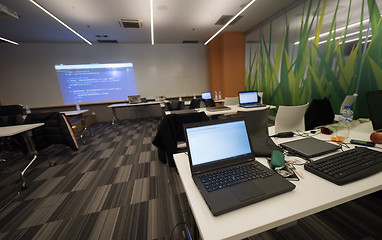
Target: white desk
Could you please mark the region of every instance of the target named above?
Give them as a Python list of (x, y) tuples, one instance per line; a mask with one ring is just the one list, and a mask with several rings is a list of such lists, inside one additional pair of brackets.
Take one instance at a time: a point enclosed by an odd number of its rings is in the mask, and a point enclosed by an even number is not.
[(117, 116), (116, 111), (117, 108), (134, 107), (144, 106), (153, 105), (161, 105), (165, 103), (161, 101), (151, 101), (151, 102), (133, 103), (128, 103), (112, 104), (108, 106), (108, 107), (112, 109), (113, 116), (112, 125), (114, 129), (115, 127), (115, 122), (120, 120), (119, 119)]
[(66, 115), (67, 117), (80, 116), (81, 124), (83, 129), (80, 136), (82, 143), (85, 144), (86, 142), (83, 138), (84, 135), (88, 130), (91, 136), (95, 136), (94, 135), (91, 130), (87, 128), (87, 126), (85, 118), (83, 114), (89, 111), (88, 109), (84, 109), (82, 110), (66, 111), (60, 112)]
[[(299, 181), (293, 181), (297, 188), (292, 191), (242, 208), (222, 215), (217, 217), (213, 216), (192, 179), (188, 160), (188, 156), (184, 153), (174, 154), (174, 159), (191, 208), (200, 234), (203, 240), (216, 239), (242, 239), (268, 230), (338, 205), (366, 195), (382, 189), (382, 172), (361, 180), (342, 186), (336, 185), (304, 170), (303, 166), (295, 166), (305, 177)], [(351, 137), (362, 140), (367, 140), (367, 136), (372, 132), (370, 123), (364, 123), (354, 128), (351, 132)], [(266, 166), (268, 166), (267, 162), (265, 158), (257, 158), (257, 160)], [(318, 138), (325, 139), (330, 139), (330, 135), (323, 135), (319, 134)], [(278, 139), (274, 142), (289, 141), (298, 138), (294, 137), (293, 139)]]
[[(44, 123), (36, 123), (34, 124), (28, 124), (9, 126), (4, 127), (0, 127), (0, 137), (8, 137), (16, 135), (33, 129), (44, 125)], [(26, 134), (26, 136), (23, 136), (24, 140), (26, 143), (28, 150), (28, 151), (33, 157), (32, 159), (26, 167), (21, 172), (22, 186), (23, 188), (27, 188), (29, 186), (25, 177), (25, 173), (27, 170), (33, 163), (37, 158), (37, 152), (33, 141), (31, 138), (31, 134)]]
[[(239, 111), (253, 111), (262, 110), (268, 107), (270, 107), (270, 109), (275, 109), (276, 107), (271, 105), (267, 105), (263, 107), (245, 108), (241, 107), (238, 105), (231, 105), (227, 106), (227, 107), (231, 108), (227, 110), (215, 111), (210, 111), (206, 108), (198, 108), (194, 110), (197, 110), (199, 112), (205, 112), (207, 116), (220, 115), (231, 115), (235, 114)], [(166, 111), (165, 114), (167, 115), (171, 114), (171, 111)]]

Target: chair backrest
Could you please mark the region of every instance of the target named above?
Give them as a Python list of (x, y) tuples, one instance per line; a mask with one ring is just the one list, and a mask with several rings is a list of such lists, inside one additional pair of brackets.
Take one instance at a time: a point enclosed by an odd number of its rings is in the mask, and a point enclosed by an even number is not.
[(334, 113), (330, 102), (328, 98), (324, 97), (326, 98), (320, 99), (313, 99), (305, 114), (305, 130), (311, 130), (318, 126), (321, 126), (331, 124), (334, 122)]
[(1, 106), (0, 107), (0, 126), (5, 126), (18, 125), (23, 124), (24, 120), (22, 116), (23, 116), (23, 106), (21, 105), (3, 105)]
[(260, 100), (260, 103), (263, 104), (263, 92), (258, 92), (258, 96)]
[(33, 135), (32, 135), (37, 151), (45, 148), (52, 144), (63, 144), (70, 147), (74, 150), (78, 150), (78, 144), (74, 135), (72, 128), (65, 115), (61, 113), (57, 112), (37, 113), (32, 113), (27, 116), (24, 123), (44, 123), (44, 126), (32, 130)]
[(224, 106), (233, 105), (238, 105), (239, 103), (238, 97), (225, 97)]
[(245, 118), (246, 122), (247, 130), (250, 136), (268, 136), (268, 123), (269, 107), (261, 110), (249, 111), (238, 111), (236, 116), (240, 117)]
[(307, 104), (295, 106), (279, 106), (275, 119), (275, 134), (282, 132), (301, 130), (301, 131), (305, 131), (305, 125), (304, 116), (309, 103), (307, 103)]
[(183, 101), (176, 100), (172, 100), (170, 101), (165, 103), (166, 107), (166, 110), (170, 111), (177, 110), (182, 110), (186, 107), (185, 106)]
[(205, 107), (215, 107), (216, 105), (213, 99), (204, 99), (201, 101), (205, 103)]
[(355, 93), (352, 95), (347, 95), (344, 99), (344, 100), (341, 105), (340, 109), (339, 113), (340, 112), (344, 109), (345, 105), (349, 105), (351, 106), (356, 100), (358, 95), (359, 94)]

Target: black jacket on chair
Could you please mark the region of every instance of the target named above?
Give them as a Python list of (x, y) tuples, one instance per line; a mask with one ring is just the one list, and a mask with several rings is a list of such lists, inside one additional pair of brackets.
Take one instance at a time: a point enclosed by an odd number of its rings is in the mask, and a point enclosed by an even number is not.
[(38, 128), (32, 129), (32, 137), (36, 146), (36, 150), (40, 150), (45, 148), (52, 144), (62, 144), (68, 146), (74, 150), (78, 150), (78, 145), (70, 124), (67, 120), (65, 115), (61, 113), (57, 112), (37, 113), (32, 113), (27, 116), (25, 120), (25, 124), (40, 123), (44, 123), (44, 126)]
[[(157, 134), (152, 142), (154, 146), (158, 147), (158, 154), (160, 162), (167, 163), (166, 154), (170, 166), (175, 166), (174, 160), (172, 155), (178, 152), (177, 145), (177, 141), (185, 141), (184, 131), (183, 128), (183, 124), (210, 120), (204, 112), (196, 113), (179, 114), (175, 114), (165, 115), (158, 128)], [(164, 155), (162, 151), (166, 152)]]
[(320, 99), (313, 99), (305, 114), (305, 130), (311, 130), (318, 126), (326, 125), (331, 124), (334, 122), (334, 113), (330, 102), (328, 98), (324, 97), (326, 98)]

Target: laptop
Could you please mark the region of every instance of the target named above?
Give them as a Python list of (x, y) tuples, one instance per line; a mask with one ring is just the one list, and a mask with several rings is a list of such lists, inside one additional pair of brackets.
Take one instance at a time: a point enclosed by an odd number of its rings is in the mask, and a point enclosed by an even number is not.
[(140, 103), (141, 102), (141, 98), (140, 95), (131, 95), (133, 96), (128, 96), (128, 99), (129, 103), (134, 103), (132, 104), (136, 103)]
[[(275, 172), (256, 161), (249, 139), (244, 119), (231, 118), (218, 120), (192, 123), (184, 125), (185, 135), (192, 177), (200, 192), (214, 217), (228, 212), (272, 197), (295, 189), (295, 185), (286, 180)], [(262, 173), (263, 178), (255, 178), (246, 181), (238, 176), (224, 180), (222, 184), (211, 189), (211, 185), (207, 185), (206, 176), (218, 172), (223, 173), (231, 169), (244, 167), (253, 163)]]
[(212, 99), (211, 93), (209, 92), (202, 92), (201, 95), (202, 99), (206, 99), (204, 100), (208, 99)]
[(266, 105), (262, 104), (261, 104), (259, 96), (257, 91), (246, 91), (244, 92), (239, 92), (238, 95), (239, 103), (240, 107), (248, 108), (255, 107), (262, 107)]
[(318, 156), (333, 152), (339, 149), (340, 149), (340, 145), (334, 144), (314, 138), (310, 137), (309, 137), (301, 139), (283, 143), (280, 144), (281, 147), (291, 153), (300, 157), (307, 159)]

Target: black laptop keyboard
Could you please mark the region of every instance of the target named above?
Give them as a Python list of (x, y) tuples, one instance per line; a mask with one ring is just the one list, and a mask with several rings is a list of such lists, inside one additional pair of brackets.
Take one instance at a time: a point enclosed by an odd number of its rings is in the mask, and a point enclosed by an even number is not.
[(382, 152), (377, 151), (373, 150), (363, 147), (356, 147), (356, 148), (326, 157), (309, 163), (304, 165), (304, 168), (308, 171), (313, 173), (323, 178), (336, 184), (341, 185), (360, 179), (367, 177), (378, 172), (382, 171)]
[(240, 183), (250, 180), (258, 178), (263, 178), (268, 177), (273, 175), (260, 166), (260, 163), (252, 162), (247, 164), (236, 167), (231, 168), (200, 176), (200, 178), (208, 192), (214, 191), (234, 185)]

